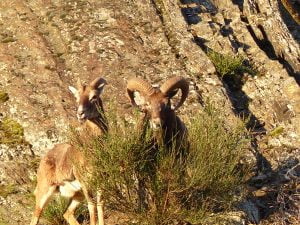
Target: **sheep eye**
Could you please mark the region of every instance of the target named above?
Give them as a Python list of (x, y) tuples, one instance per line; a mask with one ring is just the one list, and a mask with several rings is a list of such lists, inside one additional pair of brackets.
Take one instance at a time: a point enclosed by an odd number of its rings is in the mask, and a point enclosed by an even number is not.
[(145, 108), (149, 109), (151, 106), (149, 102), (146, 102), (144, 105)]

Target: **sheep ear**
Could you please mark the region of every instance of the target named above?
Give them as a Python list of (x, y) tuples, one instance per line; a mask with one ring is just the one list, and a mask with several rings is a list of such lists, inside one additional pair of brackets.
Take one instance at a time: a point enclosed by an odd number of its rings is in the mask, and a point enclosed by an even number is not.
[(75, 87), (71, 86), (69, 86), (69, 89), (76, 99), (77, 101), (79, 98), (79, 92)]

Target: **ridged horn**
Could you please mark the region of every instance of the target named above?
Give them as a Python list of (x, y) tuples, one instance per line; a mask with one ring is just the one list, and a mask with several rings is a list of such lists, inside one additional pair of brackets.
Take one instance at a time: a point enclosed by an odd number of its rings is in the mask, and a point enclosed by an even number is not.
[(145, 97), (146, 97), (154, 93), (155, 89), (146, 81), (140, 78), (132, 78), (128, 80), (127, 87), (127, 92), (130, 99), (132, 105), (137, 106), (137, 105), (134, 99), (134, 91), (138, 91), (139, 92)]
[(172, 98), (176, 93), (177, 92), (173, 92), (177, 89), (181, 89), (182, 94), (181, 97), (180, 101), (178, 103), (175, 107), (174, 110), (178, 109), (184, 102), (186, 99), (188, 95), (189, 91), (189, 84), (187, 80), (185, 78), (181, 77), (175, 77), (168, 79), (160, 88), (161, 92), (170, 98)]
[(100, 77), (97, 78), (90, 83), (90, 86), (95, 89), (96, 89), (102, 84), (107, 84), (106, 80)]

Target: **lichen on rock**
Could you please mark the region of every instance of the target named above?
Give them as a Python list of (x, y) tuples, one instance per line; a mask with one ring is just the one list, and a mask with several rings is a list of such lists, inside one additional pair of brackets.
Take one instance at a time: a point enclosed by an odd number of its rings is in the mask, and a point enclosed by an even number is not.
[(4, 119), (0, 121), (0, 144), (14, 145), (23, 143), (25, 142), (24, 137), (24, 130), (22, 126), (16, 121), (14, 119), (8, 118), (4, 118)]
[(9, 100), (9, 96), (8, 93), (4, 92), (5, 91), (0, 90), (0, 104), (5, 102)]

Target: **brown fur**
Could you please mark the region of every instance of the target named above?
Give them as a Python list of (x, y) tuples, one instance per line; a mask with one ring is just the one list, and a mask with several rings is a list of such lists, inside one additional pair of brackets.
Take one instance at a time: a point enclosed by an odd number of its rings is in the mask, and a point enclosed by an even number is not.
[(47, 178), (49, 185), (58, 185), (62, 184), (66, 180), (75, 180), (74, 171), (74, 167), (73, 163), (74, 159), (72, 159), (76, 154), (76, 158), (80, 157), (80, 161), (79, 159), (78, 162), (83, 162), (83, 157), (74, 147), (69, 144), (57, 144), (54, 148), (50, 150), (47, 154), (41, 161), (37, 174), (38, 178), (45, 176)]
[[(163, 83), (160, 88), (155, 88), (149, 83), (140, 78), (133, 78), (128, 81), (127, 88), (127, 93), (133, 106), (138, 106), (134, 98), (134, 91), (139, 92), (142, 97), (142, 100), (139, 106), (141, 110), (145, 113), (145, 122), (149, 121), (151, 125), (154, 130), (159, 130), (162, 132), (155, 132), (159, 134), (159, 135), (156, 135), (155, 139), (162, 139), (164, 144), (168, 147), (170, 147), (176, 137), (176, 144), (181, 146), (181, 142), (186, 138), (187, 130), (184, 124), (176, 114), (174, 109), (178, 108), (183, 104), (187, 97), (189, 92), (189, 85), (186, 79), (182, 77), (174, 77), (169, 79)], [(181, 98), (177, 105), (172, 110), (171, 103), (171, 98), (175, 96), (179, 89), (181, 89)], [(161, 137), (157, 137), (160, 135)]]

